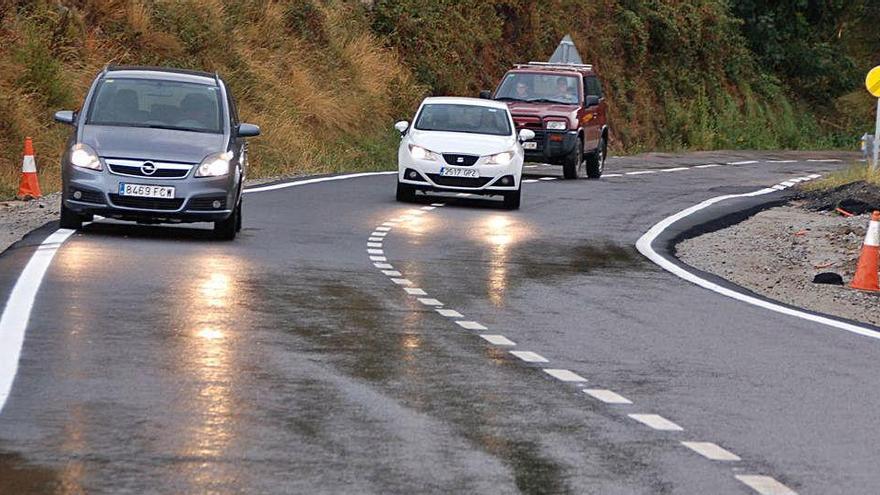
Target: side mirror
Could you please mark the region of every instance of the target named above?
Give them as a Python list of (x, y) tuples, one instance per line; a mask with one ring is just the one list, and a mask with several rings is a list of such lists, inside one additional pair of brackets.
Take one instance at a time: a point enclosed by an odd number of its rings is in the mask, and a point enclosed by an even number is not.
[(75, 118), (75, 111), (63, 110), (61, 111), (57, 111), (54, 115), (54, 120), (57, 122), (70, 125), (74, 124)]
[(519, 139), (522, 143), (523, 142), (531, 140), (535, 138), (535, 132), (529, 129), (523, 129), (519, 131)]
[(492, 98), (492, 92), (489, 90), (481, 90), (479, 94), (479, 98), (484, 99), (491, 100)]
[(587, 108), (599, 105), (600, 101), (600, 97), (593, 95), (588, 95), (585, 99), (585, 107), (588, 107)]
[(409, 127), (409, 122), (407, 121), (400, 121), (396, 123), (395, 123), (394, 127), (401, 135), (401, 136), (405, 134)]
[(260, 135), (261, 133), (259, 126), (253, 124), (243, 123), (238, 126), (238, 136), (243, 137), (255, 137)]

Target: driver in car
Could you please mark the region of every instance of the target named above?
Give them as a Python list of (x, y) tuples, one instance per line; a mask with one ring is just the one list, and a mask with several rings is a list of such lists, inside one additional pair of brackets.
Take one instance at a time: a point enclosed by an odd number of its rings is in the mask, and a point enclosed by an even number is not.
[(557, 80), (557, 93), (560, 100), (567, 103), (578, 103), (577, 95), (572, 90), (568, 83), (568, 78), (564, 77), (558, 77)]
[(528, 100), (530, 96), (527, 83), (522, 82), (517, 82), (515, 88), (515, 95), (514, 95), (517, 99)]

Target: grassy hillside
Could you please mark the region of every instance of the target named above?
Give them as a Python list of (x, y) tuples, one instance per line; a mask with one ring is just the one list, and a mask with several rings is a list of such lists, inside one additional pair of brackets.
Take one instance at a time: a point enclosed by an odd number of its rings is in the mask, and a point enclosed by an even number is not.
[[(784, 74), (767, 66), (746, 37), (749, 33), (724, 0), (565, 0), (538, 2), (519, 0), (466, 1), (456, 0), (251, 0), (247, 1), (201, 0), (0, 0), (0, 151), (0, 198), (13, 195), (18, 175), (22, 140), (28, 134), (35, 138), (42, 185), (47, 190), (58, 189), (58, 160), (67, 128), (50, 122), (53, 110), (79, 107), (86, 87), (105, 63), (163, 65), (219, 71), (230, 83), (239, 100), (243, 119), (261, 124), (265, 135), (252, 141), (252, 175), (382, 168), (392, 166), (396, 138), (390, 126), (396, 118), (408, 118), (421, 97), (428, 94), (475, 94), (479, 89), (490, 88), (511, 63), (547, 58), (562, 35), (571, 32), (585, 59), (597, 63), (609, 95), (616, 151), (728, 148), (809, 148), (850, 146), (856, 129), (867, 128), (871, 115), (858, 88), (820, 108), (792, 90)], [(873, 46), (846, 39), (863, 57), (878, 53)], [(846, 32), (872, 40), (871, 31), (857, 24)]]

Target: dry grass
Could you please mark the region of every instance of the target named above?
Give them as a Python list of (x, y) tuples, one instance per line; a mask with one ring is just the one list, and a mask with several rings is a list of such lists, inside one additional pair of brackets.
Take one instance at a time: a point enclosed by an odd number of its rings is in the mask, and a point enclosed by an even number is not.
[(859, 182), (866, 182), (880, 187), (880, 170), (873, 170), (867, 163), (854, 163), (845, 169), (834, 172), (821, 179), (803, 184), (801, 187), (807, 191), (820, 191), (832, 189), (848, 184)]

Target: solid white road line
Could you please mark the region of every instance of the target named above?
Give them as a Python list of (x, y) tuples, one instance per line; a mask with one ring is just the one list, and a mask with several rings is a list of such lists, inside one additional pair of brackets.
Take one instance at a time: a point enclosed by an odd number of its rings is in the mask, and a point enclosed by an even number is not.
[(387, 276), (394, 277), (399, 277), (402, 275), (399, 271), (393, 270), (383, 270), (382, 273)]
[(644, 171), (640, 171), (626, 172), (625, 175), (637, 175), (652, 174), (656, 173), (656, 171), (650, 170), (646, 170)]
[(539, 182), (538, 180), (534, 179), (523, 179), (522, 182), (525, 183), (534, 183)]
[(794, 160), (767, 160), (767, 163), (781, 164), (782, 163), (795, 163), (798, 161)]
[(691, 168), (689, 167), (674, 167), (676, 168), (672, 168), (662, 169), (659, 171), (663, 172), (672, 172), (689, 170)]
[(771, 477), (758, 475), (735, 475), (735, 478), (749, 487), (761, 495), (797, 495), (797, 493)]
[(557, 180), (557, 178), (555, 177), (542, 177), (538, 179), (542, 181), (546, 181)]
[(809, 162), (824, 163), (835, 163), (840, 162), (843, 160), (837, 159), (808, 159), (805, 161)]
[(867, 337), (880, 340), (880, 332), (864, 327), (849, 323), (787, 307), (744, 294), (707, 280), (667, 260), (653, 249), (652, 245), (658, 236), (670, 226), (678, 221), (722, 201), (737, 198), (760, 196), (775, 192), (774, 188), (765, 188), (748, 193), (732, 195), (717, 196), (695, 205), (665, 219), (655, 225), (639, 239), (636, 245), (638, 250), (656, 264), (678, 277), (702, 287), (730, 298), (779, 313), (803, 319)]
[(706, 168), (710, 168), (719, 167), (722, 165), (718, 164), (706, 164), (702, 165), (698, 165), (693, 167), (696, 168), (703, 169)]
[(412, 285), (412, 283), (410, 280), (401, 278), (392, 278), (391, 281), (398, 285)]
[(405, 290), (407, 294), (417, 296), (424, 296), (428, 294), (422, 289), (420, 288), (415, 288), (405, 287), (404, 290)]
[(622, 174), (613, 173), (611, 174), (603, 174), (603, 177), (607, 178), (610, 177), (621, 177), (624, 175)]
[(581, 376), (569, 370), (565, 369), (543, 369), (544, 372), (553, 377), (559, 380), (564, 382), (579, 383), (587, 382), (587, 380)]
[(8, 398), (17, 371), (20, 354), (36, 295), (42, 283), (43, 278), (59, 248), (76, 231), (68, 229), (58, 229), (44, 240), (36, 249), (15, 284), (0, 319), (0, 412)]
[(263, 192), (323, 182), (328, 182), (363, 177), (382, 175), (398, 174), (398, 171), (387, 171), (383, 172), (369, 172), (349, 174), (327, 177), (322, 177), (310, 179), (298, 180), (277, 184), (247, 188), (243, 190), (244, 194)]
[(710, 460), (717, 461), (732, 462), (741, 461), (740, 457), (717, 445), (717, 444), (709, 442), (689, 442), (683, 441), (681, 444), (706, 458)]
[(758, 163), (758, 161), (756, 160), (745, 160), (747, 161), (727, 162), (727, 165), (742, 165)]
[(628, 414), (629, 417), (639, 422), (656, 430), (665, 431), (683, 431), (683, 428), (676, 424), (659, 415), (653, 414)]
[(463, 328), (469, 330), (487, 330), (487, 327), (477, 322), (473, 321), (456, 321), (456, 323)]
[(484, 334), (479, 336), (493, 345), (502, 346), (515, 346), (516, 344), (512, 341), (502, 335), (490, 335)]
[(443, 303), (436, 299), (430, 298), (418, 298), (418, 301), (424, 305), (429, 306), (443, 306)]
[(545, 363), (550, 361), (538, 354), (530, 351), (510, 351), (510, 355), (511, 354), (520, 359), (526, 362), (535, 363)]
[(459, 318), (463, 317), (463, 315), (457, 311), (449, 309), (437, 309), (436, 311), (441, 315), (445, 317), (455, 318)]
[(584, 389), (583, 392), (605, 403), (612, 404), (632, 404), (632, 401), (610, 390), (602, 389)]

